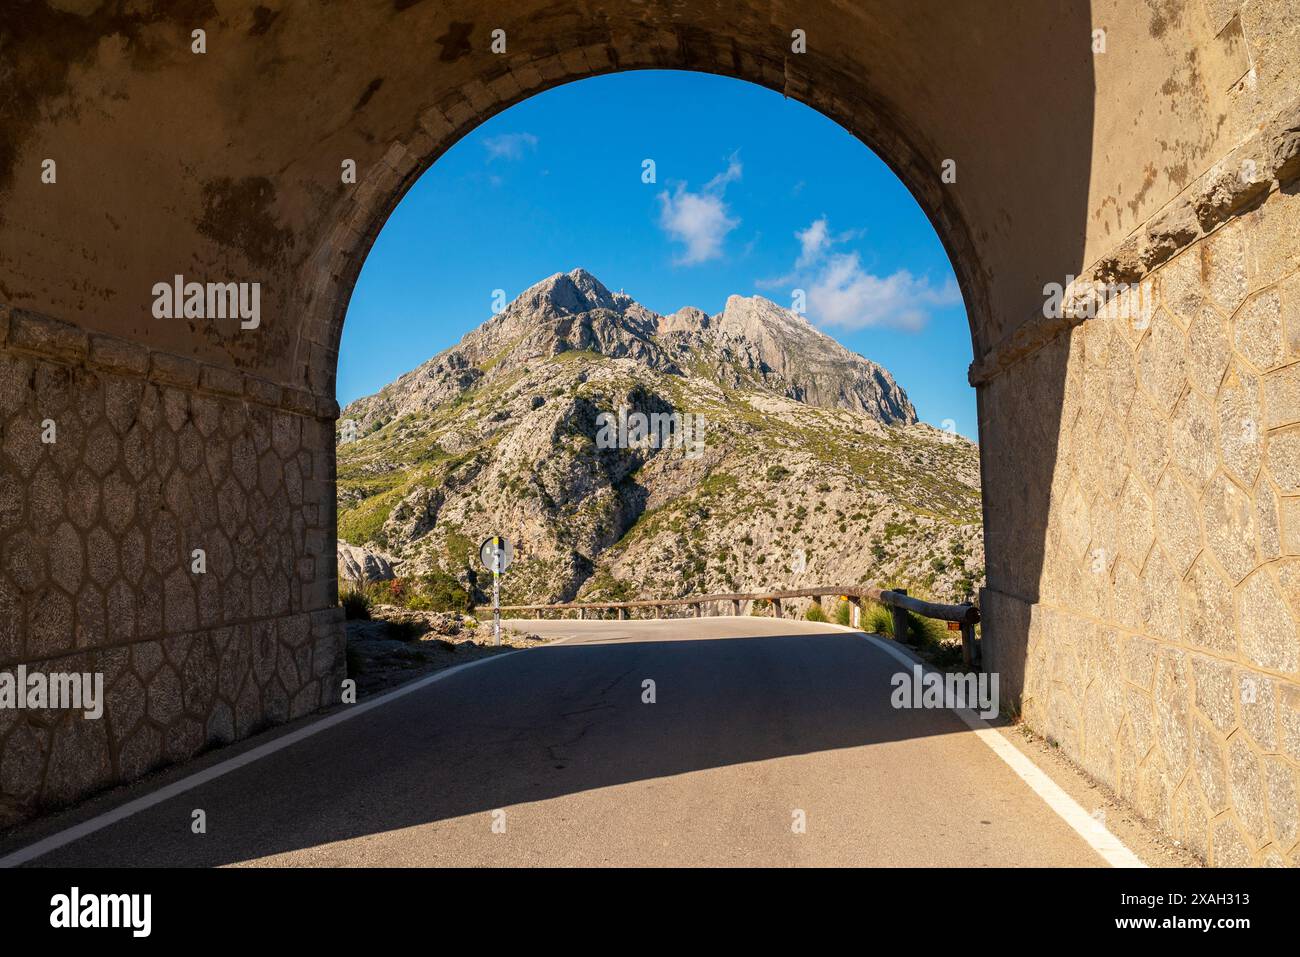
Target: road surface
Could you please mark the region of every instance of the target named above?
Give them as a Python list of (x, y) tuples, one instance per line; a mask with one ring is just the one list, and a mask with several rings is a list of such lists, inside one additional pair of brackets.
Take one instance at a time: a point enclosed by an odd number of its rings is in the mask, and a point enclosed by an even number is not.
[[(1104, 866), (1104, 860), (950, 710), (894, 710), (889, 679), (903, 666), (864, 637), (813, 624), (760, 618), (707, 618), (669, 621), (519, 623), (566, 640), (472, 665), (46, 854), (34, 865), (309, 865), (755, 865)], [(192, 833), (193, 810), (204, 810), (207, 833)], [(645, 680), (654, 681), (655, 703), (643, 702)]]

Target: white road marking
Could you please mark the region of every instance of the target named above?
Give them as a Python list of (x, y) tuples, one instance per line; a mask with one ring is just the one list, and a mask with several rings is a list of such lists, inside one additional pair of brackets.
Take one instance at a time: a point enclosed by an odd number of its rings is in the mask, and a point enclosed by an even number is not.
[[(1112, 867), (1143, 868), (1148, 867), (1098, 820), (1093, 817), (996, 729), (992, 727), (971, 709), (952, 708), (966, 725), (999, 757), (1059, 816)], [(835, 627), (858, 633), (910, 669), (920, 662), (928, 673), (935, 670), (905, 653), (891, 642), (874, 635), (837, 625)]]
[[(366, 702), (349, 707), (174, 782), (88, 820), (72, 826), (0, 858), (0, 869), (19, 866), (279, 751), (337, 725), (464, 670), (514, 655), (514, 651), (458, 665), (416, 680)], [(970, 709), (953, 709), (987, 746), (1005, 762), (1046, 803), (1108, 863), (1116, 867), (1146, 867), (1115, 835), (1090, 815), (1024, 755)], [(886, 641), (853, 628), (828, 623), (830, 628), (861, 635), (909, 668), (919, 662)], [(536, 647), (548, 647), (580, 637), (572, 634)]]
[(507, 658), (518, 652), (511, 651), (454, 666), (413, 681), (365, 702), (349, 706), (303, 727), (171, 783), (88, 820), (65, 829), (0, 858), (0, 868), (16, 867), (75, 841), (286, 748), (317, 734), (412, 693), (457, 673), (482, 664)]

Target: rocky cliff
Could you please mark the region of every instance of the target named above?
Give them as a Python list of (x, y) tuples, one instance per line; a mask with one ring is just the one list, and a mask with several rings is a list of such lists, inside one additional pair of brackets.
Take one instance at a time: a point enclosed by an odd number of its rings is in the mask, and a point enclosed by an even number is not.
[[(940, 598), (960, 598), (977, 583), (983, 566), (977, 447), (959, 437), (917, 423), (913, 406), (886, 370), (846, 349), (798, 316), (759, 297), (731, 297), (716, 316), (689, 307), (661, 317), (579, 269), (538, 283), (458, 343), (373, 395), (348, 405), (340, 421), (339, 538), (393, 555), (399, 577), (452, 576), (473, 590), (480, 585), (475, 551), (479, 540), (497, 532), (516, 541), (516, 560), (504, 582), (507, 600), (534, 601), (595, 597), (660, 596), (844, 582), (902, 583)], [(639, 435), (637, 413), (651, 426)]]

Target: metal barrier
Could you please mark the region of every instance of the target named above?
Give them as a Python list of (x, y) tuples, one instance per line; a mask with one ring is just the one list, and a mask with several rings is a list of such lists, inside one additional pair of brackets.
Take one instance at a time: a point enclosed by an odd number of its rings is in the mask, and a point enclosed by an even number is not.
[(695, 617), (702, 617), (704, 605), (731, 602), (733, 615), (739, 615), (742, 602), (769, 601), (775, 617), (782, 618), (782, 600), (812, 598), (838, 597), (851, 603), (851, 626), (860, 628), (862, 600), (874, 601), (891, 609), (896, 640), (911, 644), (906, 611), (928, 618), (956, 623), (961, 631), (964, 666), (977, 669), (981, 663), (980, 649), (975, 637), (975, 625), (981, 620), (978, 607), (970, 603), (952, 605), (929, 602), (909, 596), (906, 589), (882, 589), (855, 586), (850, 588), (815, 588), (753, 593), (728, 593), (655, 600), (575, 602), (544, 604), (500, 605), (501, 612), (554, 612), (577, 611), (579, 619), (586, 618), (586, 611), (616, 611), (618, 620), (627, 620), (636, 609), (653, 609), (657, 619), (661, 609), (691, 606)]

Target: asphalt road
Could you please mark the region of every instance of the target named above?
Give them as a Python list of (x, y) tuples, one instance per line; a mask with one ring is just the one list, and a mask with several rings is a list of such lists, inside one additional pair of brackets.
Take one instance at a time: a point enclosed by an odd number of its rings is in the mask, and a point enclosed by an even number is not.
[[(528, 622), (523, 626), (567, 640), (475, 664), (49, 853), (33, 864), (66, 866), (151, 865), (765, 865), (1102, 866), (1104, 861), (950, 710), (896, 710), (890, 705), (891, 677), (901, 665), (863, 637), (811, 624), (758, 618), (710, 618), (659, 622)], [(194, 808), (206, 812), (207, 834), (190, 830)], [(643, 703), (644, 680), (654, 681), (655, 703)]]

